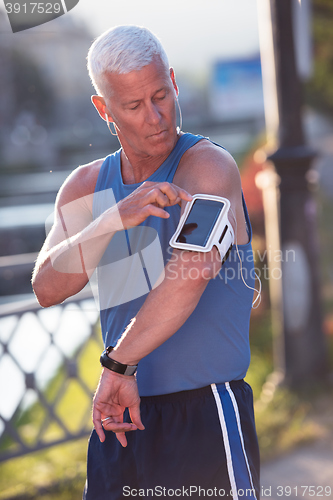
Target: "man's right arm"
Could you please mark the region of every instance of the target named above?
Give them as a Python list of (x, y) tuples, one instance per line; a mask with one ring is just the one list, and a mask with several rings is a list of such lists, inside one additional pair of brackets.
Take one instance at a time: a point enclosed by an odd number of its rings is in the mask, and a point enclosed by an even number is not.
[(161, 183), (145, 182), (128, 196), (102, 213), (97, 219), (93, 220), (92, 215), (92, 203), (99, 170), (103, 160), (99, 160), (90, 164), (75, 170), (60, 189), (56, 202), (55, 213), (55, 222), (39, 254), (33, 274), (32, 283), (34, 291), (39, 302), (43, 307), (48, 307), (62, 302), (67, 298), (79, 292), (87, 283), (115, 232), (121, 230), (138, 225), (151, 215), (163, 218), (168, 218), (168, 213), (162, 208), (179, 203), (183, 200), (188, 201), (192, 198), (186, 191), (172, 184), (165, 182)]
[(99, 170), (103, 160), (99, 160), (78, 168), (66, 179), (57, 196), (54, 215), (54, 223), (50, 232), (46, 239), (37, 259), (32, 278), (32, 285), (38, 301), (44, 308), (62, 302), (68, 297), (80, 291), (87, 284), (89, 277), (86, 267), (82, 259), (82, 246), (80, 242), (80, 236), (84, 238), (92, 221), (92, 199)]

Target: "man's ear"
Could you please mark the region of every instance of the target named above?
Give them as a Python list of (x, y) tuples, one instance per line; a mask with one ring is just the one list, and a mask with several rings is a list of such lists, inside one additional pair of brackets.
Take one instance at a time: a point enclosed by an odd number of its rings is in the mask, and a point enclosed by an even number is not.
[(98, 95), (91, 95), (91, 100), (97, 111), (103, 120), (113, 122), (113, 120), (107, 108), (105, 101), (103, 97)]
[(171, 66), (170, 71), (170, 78), (171, 78), (174, 89), (175, 89), (176, 97), (178, 97), (179, 91), (178, 87), (176, 82), (174, 69)]

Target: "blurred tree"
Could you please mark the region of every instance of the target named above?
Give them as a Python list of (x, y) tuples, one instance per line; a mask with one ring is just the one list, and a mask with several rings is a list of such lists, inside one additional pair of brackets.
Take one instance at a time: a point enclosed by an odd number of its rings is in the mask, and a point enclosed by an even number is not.
[(312, 0), (313, 10), (313, 29), (314, 51), (314, 72), (313, 76), (306, 86), (306, 91), (307, 101), (312, 105), (325, 112), (333, 113), (333, 4), (332, 0)]

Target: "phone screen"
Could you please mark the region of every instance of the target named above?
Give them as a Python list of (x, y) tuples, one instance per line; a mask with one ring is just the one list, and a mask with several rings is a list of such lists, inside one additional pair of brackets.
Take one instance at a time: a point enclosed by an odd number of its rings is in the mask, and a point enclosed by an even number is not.
[(185, 223), (176, 241), (180, 243), (186, 243), (205, 247), (206, 244), (217, 220), (224, 206), (224, 203), (218, 201), (203, 199), (196, 199), (194, 202), (188, 215)]

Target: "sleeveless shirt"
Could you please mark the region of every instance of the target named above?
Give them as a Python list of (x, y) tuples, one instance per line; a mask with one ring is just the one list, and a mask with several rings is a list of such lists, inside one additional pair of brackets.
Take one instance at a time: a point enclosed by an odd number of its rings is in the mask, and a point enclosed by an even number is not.
[[(137, 373), (139, 392), (141, 396), (166, 394), (244, 378), (250, 362), (249, 327), (253, 291), (245, 286), (242, 276), (249, 287), (254, 287), (254, 269), (251, 243), (252, 231), (244, 199), (243, 206), (250, 241), (244, 245), (238, 245), (239, 256), (234, 245), (227, 260), (214, 280), (210, 280), (194, 311), (179, 330), (164, 343), (140, 361)], [(165, 265), (171, 259), (172, 250), (169, 246), (169, 241), (178, 224), (180, 216), (180, 205), (165, 208), (170, 214), (169, 220), (151, 216), (137, 227), (117, 232), (113, 237), (102, 258), (97, 269), (97, 275), (102, 335), (105, 345), (115, 345), (125, 329), (144, 303), (150, 290), (160, 283)], [(94, 220), (107, 209), (136, 190), (141, 184), (123, 184), (119, 150), (104, 160), (100, 170), (95, 190), (93, 207)], [(174, 149), (158, 169), (146, 181), (172, 182), (182, 154), (205, 137), (186, 133), (179, 138)]]

